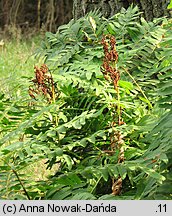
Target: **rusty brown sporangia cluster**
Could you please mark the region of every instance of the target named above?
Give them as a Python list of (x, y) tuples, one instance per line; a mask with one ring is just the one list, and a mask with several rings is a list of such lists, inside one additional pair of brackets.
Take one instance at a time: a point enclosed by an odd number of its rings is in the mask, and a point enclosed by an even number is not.
[[(113, 84), (115, 90), (117, 94), (118, 100), (119, 98), (119, 86), (120, 74), (117, 68), (118, 54), (116, 50), (116, 40), (114, 36), (110, 35), (104, 35), (102, 39), (102, 43), (104, 51), (104, 56), (103, 63), (101, 69), (105, 79), (109, 81), (111, 80)], [(114, 154), (118, 149), (119, 153), (118, 158), (118, 163), (122, 163), (124, 160), (124, 143), (123, 136), (120, 131), (114, 129), (110, 136), (111, 147), (110, 154)], [(113, 176), (112, 181), (112, 194), (114, 195), (118, 195), (121, 193), (122, 185), (122, 179), (120, 175), (116, 180)], [(117, 107), (116, 113), (118, 116), (117, 120), (115, 119), (112, 123), (112, 128), (116, 125), (120, 126), (121, 125), (125, 123), (121, 120), (121, 111), (120, 104), (118, 104)]]
[(49, 70), (46, 64), (43, 64), (40, 68), (36, 66), (34, 67), (35, 71), (35, 79), (32, 80), (33, 83), (34, 84), (29, 87), (29, 96), (30, 94), (31, 98), (36, 99), (36, 96), (39, 95), (43, 95), (47, 100), (47, 101), (51, 103), (51, 102), (55, 100), (55, 88), (54, 81), (51, 74), (50, 75)]
[[(102, 38), (102, 43), (104, 51), (104, 57), (103, 64), (101, 68), (102, 68), (102, 72), (106, 80), (109, 80), (109, 76), (110, 77), (113, 83), (115, 90), (117, 90), (118, 84), (118, 82), (120, 78), (120, 74), (118, 70), (116, 68), (116, 64), (118, 60), (118, 54), (116, 50), (116, 40), (114, 36), (111, 36), (107, 35)], [(110, 44), (110, 50), (109, 47), (109, 42)]]

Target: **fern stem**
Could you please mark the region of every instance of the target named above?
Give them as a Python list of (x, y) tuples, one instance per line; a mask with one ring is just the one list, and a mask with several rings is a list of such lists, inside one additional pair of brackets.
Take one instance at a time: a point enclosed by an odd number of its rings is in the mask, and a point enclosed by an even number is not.
[(120, 125), (121, 117), (121, 113), (120, 100), (120, 95), (118, 83), (116, 88), (117, 96), (117, 103), (118, 101), (117, 107), (118, 121), (118, 125)]
[(126, 68), (122, 67), (122, 70), (123, 68), (125, 72), (126, 72), (136, 85), (144, 97), (148, 102), (149, 108), (152, 108), (152, 106), (149, 100), (142, 89), (141, 88), (139, 84), (138, 84), (134, 78), (129, 72)]
[(28, 200), (31, 200), (29, 195), (26, 189), (19, 176), (17, 172), (13, 169), (12, 170), (12, 171), (16, 176), (20, 184), (24, 191), (26, 196), (27, 196)]
[[(121, 119), (121, 113), (120, 98), (120, 94), (118, 81), (116, 87), (114, 84), (114, 89), (116, 90), (117, 96), (117, 109), (116, 109), (118, 117), (118, 125), (120, 125)], [(113, 67), (117, 69), (115, 70), (118, 71), (117, 64), (115, 61)]]
[(117, 95), (118, 105), (117, 109), (118, 117), (118, 125), (120, 125), (121, 119), (121, 112), (120, 99), (119, 87), (117, 87)]
[(91, 191), (92, 194), (96, 188), (102, 177), (102, 175), (98, 180), (95, 185)]

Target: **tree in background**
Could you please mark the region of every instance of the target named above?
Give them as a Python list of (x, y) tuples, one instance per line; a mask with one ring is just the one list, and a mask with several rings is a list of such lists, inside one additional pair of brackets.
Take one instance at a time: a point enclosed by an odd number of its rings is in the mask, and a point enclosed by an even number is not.
[(72, 13), (73, 1), (69, 0), (16, 0), (10, 1), (12, 0), (0, 0), (0, 25), (1, 29), (5, 30), (7, 26), (11, 26), (11, 25), (16, 27), (19, 28), (19, 27), (25, 30), (30, 27), (39, 30), (42, 26), (43, 25), (47, 31), (51, 31), (55, 32), (57, 29), (57, 27), (61, 25), (69, 22), (72, 18)]
[[(131, 4), (137, 4), (147, 20), (151, 20), (155, 17), (170, 16), (170, 13), (167, 7), (171, 0), (62, 0), (15, 0), (11, 1), (7, 0), (0, 0), (0, 25), (1, 29), (5, 29), (5, 26), (11, 25), (17, 27), (23, 28), (25, 32), (28, 27), (35, 28), (39, 31), (43, 24), (45, 30), (55, 32), (58, 26), (69, 22), (73, 17), (76, 19), (83, 16), (87, 13), (92, 10), (99, 9), (105, 17), (113, 16), (115, 14), (119, 12), (122, 7), (127, 8)], [(72, 12), (72, 7), (73, 9), (73, 15)]]
[(109, 17), (119, 12), (122, 7), (127, 8), (131, 4), (137, 4), (143, 13), (146, 20), (152, 20), (154, 17), (169, 16), (170, 14), (167, 7), (171, 0), (12, 0), (0, 0), (0, 28), (5, 30), (7, 26), (11, 26), (18, 28), (20, 27), (24, 32), (29, 28), (34, 28), (39, 31), (42, 26), (44, 26), (45, 30), (55, 32), (58, 26), (69, 22), (73, 17), (76, 19), (83, 16), (87, 13), (92, 10), (99, 9), (105, 17)]
[(121, 7), (127, 8), (131, 4), (138, 5), (141, 11), (143, 11), (145, 19), (148, 20), (152, 20), (154, 17), (169, 16), (169, 12), (167, 9), (167, 7), (170, 1), (168, 0), (74, 0), (73, 6), (73, 10), (74, 18), (76, 19), (82, 16), (83, 16), (91, 10), (99, 9), (103, 14), (106, 18), (113, 15), (120, 11)]

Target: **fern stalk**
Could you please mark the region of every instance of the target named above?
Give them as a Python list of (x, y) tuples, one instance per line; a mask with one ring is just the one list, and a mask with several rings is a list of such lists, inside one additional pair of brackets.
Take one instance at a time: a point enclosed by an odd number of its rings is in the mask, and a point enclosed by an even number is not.
[(12, 171), (15, 175), (21, 186), (22, 187), (25, 194), (29, 201), (30, 199), (31, 201), (31, 199), (26, 189), (19, 176), (17, 172), (13, 167), (13, 165), (10, 165), (8, 162), (4, 161), (11, 169)]
[[(104, 76), (105, 79), (108, 80), (110, 76), (112, 83), (113, 81), (114, 90), (116, 91), (117, 95), (117, 106), (116, 110), (117, 116), (117, 122), (115, 119), (112, 123), (112, 128), (114, 124), (119, 126), (124, 123), (121, 120), (121, 112), (120, 97), (120, 93), (119, 84), (120, 74), (117, 67), (118, 55), (117, 51), (116, 50), (116, 40), (114, 36), (110, 35), (107, 35), (102, 38), (102, 43), (105, 57), (104, 58), (102, 68), (102, 72)], [(113, 131), (110, 137), (111, 149), (111, 151), (116, 151), (117, 149), (119, 150), (118, 163), (122, 163), (124, 160), (124, 152), (123, 143), (124, 143), (122, 134), (118, 131)], [(122, 183), (122, 179), (120, 175), (119, 176), (116, 180), (113, 176), (112, 179), (112, 194), (114, 195), (118, 195), (121, 193)]]
[(122, 69), (126, 72), (136, 85), (142, 94), (145, 99), (146, 99), (150, 109), (152, 109), (152, 106), (149, 100), (142, 89), (141, 88), (139, 84), (138, 84), (134, 78), (129, 72), (126, 68), (122, 67)]
[(31, 200), (29, 195), (26, 189), (19, 176), (17, 172), (15, 171), (17, 170), (12, 169), (12, 171), (16, 176), (20, 184), (24, 191), (26, 196), (27, 196), (28, 200)]

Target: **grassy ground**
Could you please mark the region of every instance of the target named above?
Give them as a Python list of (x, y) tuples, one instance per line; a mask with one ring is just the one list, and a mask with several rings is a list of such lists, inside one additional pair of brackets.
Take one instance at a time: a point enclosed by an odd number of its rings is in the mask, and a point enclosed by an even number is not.
[[(29, 80), (33, 79), (34, 75), (34, 66), (42, 64), (42, 62), (35, 59), (34, 54), (35, 50), (39, 45), (41, 41), (40, 37), (35, 37), (28, 40), (20, 41), (20, 42), (13, 40), (4, 40), (4, 44), (0, 46), (0, 93), (4, 93), (8, 97), (18, 99), (23, 90), (23, 94), (29, 97), (28, 92), (28, 85), (30, 84)], [(24, 172), (28, 173), (35, 181), (40, 180), (44, 180), (49, 175), (54, 173), (58, 169), (57, 167), (52, 170), (46, 170), (45, 160), (41, 160), (43, 161), (39, 161), (35, 164), (30, 165)]]
[(0, 47), (0, 73), (1, 77), (0, 82), (0, 91), (10, 95), (14, 92), (17, 90), (13, 88), (17, 87), (21, 82), (21, 77), (24, 76), (29, 76), (33, 77), (34, 73), (34, 67), (38, 62), (38, 60), (34, 58), (34, 53), (36, 48), (39, 44), (41, 40), (37, 37), (34, 38), (29, 40), (18, 42), (14, 40), (13, 41), (7, 40), (4, 41), (4, 45)]

